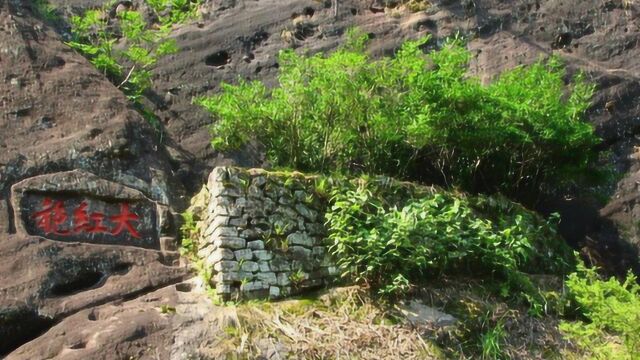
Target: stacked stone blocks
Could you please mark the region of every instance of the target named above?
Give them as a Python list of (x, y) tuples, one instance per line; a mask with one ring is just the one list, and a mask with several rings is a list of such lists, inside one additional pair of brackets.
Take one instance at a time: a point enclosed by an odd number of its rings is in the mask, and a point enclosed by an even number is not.
[(213, 170), (208, 179), (209, 199), (198, 254), (213, 275), (212, 281), (218, 294), (227, 299), (236, 297), (249, 298), (262, 297), (279, 298), (329, 284), (335, 276), (337, 271), (328, 254), (325, 242), (324, 214), (325, 200), (315, 193), (315, 178), (296, 173), (269, 172), (259, 169), (244, 169), (228, 167), (218, 167)]

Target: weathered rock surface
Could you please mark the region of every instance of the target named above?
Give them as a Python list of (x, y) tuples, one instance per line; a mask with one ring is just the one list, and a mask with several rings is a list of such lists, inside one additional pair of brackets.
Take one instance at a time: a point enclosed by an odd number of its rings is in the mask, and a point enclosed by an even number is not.
[[(380, 1), (339, 0), (335, 9), (332, 1), (296, 0), (203, 0), (202, 20), (175, 28), (173, 35), (182, 51), (161, 61), (154, 73), (154, 87), (147, 99), (165, 126), (162, 139), (130, 105), (124, 95), (82, 57), (66, 46), (57, 32), (32, 16), (30, 1), (8, 0), (0, 3), (0, 326), (0, 354), (21, 345), (57, 323), (51, 331), (12, 354), (10, 358), (106, 358), (135, 356), (156, 358), (155, 354), (143, 352), (147, 345), (158, 350), (160, 358), (168, 358), (169, 343), (181, 343), (170, 336), (172, 324), (164, 314), (152, 313), (163, 300), (136, 299), (116, 305), (111, 302), (133, 298), (182, 279), (187, 272), (157, 251), (128, 247), (58, 242), (33, 236), (15, 235), (13, 209), (9, 205), (10, 187), (19, 181), (42, 174), (81, 168), (103, 178), (140, 190), (147, 198), (181, 208), (185, 202), (183, 187), (197, 192), (214, 166), (231, 164), (254, 165), (263, 162), (261, 149), (251, 146), (233, 154), (217, 154), (209, 145), (210, 116), (192, 102), (192, 97), (217, 92), (221, 81), (235, 82), (238, 78), (259, 79), (274, 85), (277, 72), (277, 51), (292, 46), (316, 52), (332, 50), (343, 42), (346, 29), (356, 25), (370, 34), (372, 54), (392, 54), (404, 40), (432, 34), (431, 49), (444, 38), (459, 31), (470, 38), (469, 47), (474, 55), (470, 70), (487, 82), (502, 70), (555, 53), (565, 59), (571, 71), (584, 70), (598, 88), (589, 117), (604, 140), (603, 148), (611, 150), (614, 167), (624, 175), (607, 206), (566, 198), (550, 202), (548, 211), (561, 210), (563, 233), (578, 247), (587, 246), (594, 261), (620, 271), (637, 264), (637, 250), (640, 246), (640, 194), (637, 187), (640, 180), (639, 131), (640, 108), (635, 100), (640, 93), (638, 4), (633, 1), (490, 0), (484, 1), (434, 1), (425, 12), (415, 13), (379, 6)], [(64, 16), (104, 3), (96, 0), (50, 0)], [(241, 233), (257, 258), (265, 245), (250, 231)], [(291, 265), (256, 261), (260, 272), (289, 271)], [(258, 213), (290, 199), (277, 197), (263, 200), (262, 207), (249, 206)], [(100, 305), (105, 320), (93, 320), (92, 309)], [(289, 286), (288, 276), (275, 276), (278, 286)], [(247, 201), (251, 201), (252, 190), (265, 184), (255, 183), (247, 189)], [(183, 326), (174, 336), (190, 334)], [(306, 229), (313, 237), (322, 231)], [(273, 281), (272, 275), (264, 275), (267, 284)], [(195, 329), (192, 334), (210, 335)], [(109, 323), (112, 314), (119, 322)]]
[(211, 358), (208, 354), (212, 349), (207, 346), (223, 329), (224, 323), (219, 322), (226, 310), (213, 305), (205, 293), (193, 290), (193, 282), (185, 282), (157, 290), (130, 301), (120, 301), (94, 307), (80, 311), (68, 317), (35, 340), (21, 347), (9, 355), (6, 359), (80, 359), (164, 359), (181, 360)]
[(0, 347), (0, 355), (32, 338), (55, 323), (76, 312), (110, 302), (136, 297), (152, 290), (182, 281), (188, 274), (188, 268), (175, 264), (176, 256), (166, 256), (159, 252), (141, 248), (73, 243), (63, 243), (36, 237), (12, 235), (7, 236), (3, 235), (0, 242), (0, 273), (2, 277), (0, 284), (0, 334), (3, 340)]

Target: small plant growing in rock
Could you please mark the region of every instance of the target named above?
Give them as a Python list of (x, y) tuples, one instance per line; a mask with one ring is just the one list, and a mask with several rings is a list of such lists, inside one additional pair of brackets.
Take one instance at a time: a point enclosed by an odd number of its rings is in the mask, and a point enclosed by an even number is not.
[(293, 287), (295, 288), (299, 288), (304, 280), (305, 280), (305, 274), (301, 269), (297, 269), (294, 273), (293, 271), (289, 276), (289, 280), (291, 281)]

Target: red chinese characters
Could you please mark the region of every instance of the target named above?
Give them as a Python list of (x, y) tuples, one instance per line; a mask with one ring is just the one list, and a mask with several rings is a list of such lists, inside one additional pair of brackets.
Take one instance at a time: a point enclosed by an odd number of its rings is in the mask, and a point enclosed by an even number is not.
[[(136, 214), (131, 212), (129, 208), (129, 204), (124, 203), (120, 204), (120, 212), (113, 216), (108, 216), (103, 213), (95, 211), (91, 212), (88, 211), (89, 205), (86, 201), (81, 202), (73, 211), (71, 220), (71, 224), (67, 225), (69, 218), (65, 209), (64, 202), (60, 200), (52, 200), (49, 198), (44, 198), (42, 205), (42, 210), (38, 211), (32, 215), (36, 222), (35, 225), (46, 234), (66, 235), (86, 233), (91, 234), (109, 234), (115, 236), (119, 235), (125, 232), (136, 238), (140, 238), (140, 234), (134, 226), (134, 222), (138, 222), (139, 218)], [(107, 219), (113, 224), (110, 228), (105, 223)]]

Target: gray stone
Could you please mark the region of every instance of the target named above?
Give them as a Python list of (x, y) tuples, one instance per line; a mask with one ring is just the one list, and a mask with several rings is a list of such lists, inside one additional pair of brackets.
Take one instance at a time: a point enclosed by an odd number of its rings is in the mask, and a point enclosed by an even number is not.
[(212, 219), (209, 223), (204, 234), (205, 237), (213, 234), (214, 230), (222, 226), (225, 226), (229, 224), (230, 217), (226, 216), (216, 216), (212, 218)]
[(286, 286), (290, 284), (291, 282), (289, 278), (290, 273), (288, 272), (281, 272), (277, 274), (277, 285), (282, 286)]
[(197, 253), (197, 255), (201, 258), (206, 258), (210, 256), (215, 250), (217, 248), (212, 244), (208, 244), (210, 245), (205, 245), (204, 247), (200, 247), (200, 248)]
[(301, 245), (307, 247), (312, 247), (314, 244), (314, 239), (307, 234), (305, 233), (297, 232), (290, 234), (287, 238), (289, 244), (294, 245)]
[(242, 261), (241, 269), (242, 271), (253, 272), (259, 271), (259, 266), (257, 262), (251, 261), (244, 261), (243, 263)]
[(218, 272), (227, 272), (238, 271), (239, 269), (239, 265), (237, 261), (234, 261), (224, 260), (219, 262), (214, 265), (214, 270)]
[(271, 271), (271, 269), (270, 265), (268, 261), (258, 261), (259, 269), (260, 272), (267, 272)]
[(267, 250), (253, 250), (253, 254), (257, 260), (271, 260), (272, 258), (273, 257), (271, 252)]
[(275, 273), (273, 272), (265, 272), (263, 273), (258, 273), (256, 276), (257, 279), (261, 281), (270, 285), (273, 285), (277, 283), (277, 278)]
[(312, 252), (313, 256), (318, 257), (320, 257), (325, 256), (326, 252), (326, 248), (323, 246), (314, 246), (312, 250)]
[(265, 176), (256, 176), (252, 181), (252, 185), (259, 187), (260, 187), (264, 186), (267, 182), (267, 180)]
[(260, 240), (257, 240), (253, 241), (249, 241), (247, 244), (247, 248), (254, 250), (261, 250), (265, 249), (265, 246), (264, 241)]
[(303, 202), (306, 200), (307, 194), (302, 190), (296, 190), (294, 193), (294, 198), (299, 202)]
[(216, 239), (216, 243), (219, 247), (228, 248), (236, 250), (237, 249), (241, 249), (246, 247), (246, 240), (239, 237), (233, 237), (223, 236), (225, 237), (220, 237)]
[[(262, 232), (258, 229), (244, 229), (240, 235), (240, 236), (248, 240), (255, 240), (256, 241), (252, 241), (249, 241), (249, 243), (253, 243), (257, 241), (262, 241), (260, 240), (256, 240), (257, 239), (262, 239)], [(254, 249), (248, 244), (246, 245), (250, 248), (248, 249)], [(264, 248), (264, 244), (262, 244), (262, 248)], [(255, 244), (254, 244), (254, 246), (260, 246)]]
[(235, 259), (239, 261), (242, 260), (252, 260), (253, 256), (253, 254), (252, 250), (248, 249), (240, 249), (242, 250), (238, 250), (234, 251)]
[(247, 196), (250, 198), (261, 198), (264, 196), (263, 193), (262, 189), (254, 184), (253, 184), (249, 186), (247, 192)]
[(246, 198), (244, 197), (240, 197), (236, 199), (235, 206), (239, 208), (246, 208), (248, 204), (248, 202)]
[(265, 214), (269, 214), (273, 212), (274, 210), (276, 205), (274, 201), (268, 198), (265, 198), (263, 202), (263, 207)]
[(219, 294), (230, 294), (232, 290), (230, 285), (226, 284), (218, 283), (220, 284), (216, 284), (216, 293)]
[(280, 206), (276, 209), (276, 213), (282, 214), (283, 215), (289, 219), (297, 219), (298, 213), (292, 208), (288, 206)]
[(228, 223), (229, 225), (238, 227), (243, 228), (247, 227), (247, 219), (246, 214), (245, 216), (238, 218), (234, 218), (230, 219)]
[(241, 285), (241, 291), (248, 291), (246, 292), (268, 289), (269, 285), (260, 281), (250, 281), (252, 282), (248, 282)]
[(216, 263), (223, 260), (233, 260), (234, 258), (234, 254), (231, 250), (222, 248), (220, 248), (216, 250), (208, 257), (207, 258), (207, 262), (211, 264)]
[(208, 186), (210, 189), (216, 185), (221, 183), (225, 181), (229, 178), (229, 175), (226, 167), (217, 167), (212, 170), (212, 171), (209, 176), (208, 181)]
[(419, 301), (413, 299), (409, 304), (397, 306), (397, 308), (406, 318), (409, 322), (415, 326), (424, 325), (434, 325), (441, 327), (453, 325), (457, 322), (456, 318), (451, 315), (447, 314), (436, 309), (425, 305)]
[(305, 230), (305, 222), (303, 217), (299, 217), (297, 218), (298, 230), (304, 232)]
[(271, 269), (274, 271), (287, 271), (291, 270), (291, 265), (289, 261), (283, 256), (279, 255), (274, 255), (274, 257), (270, 263)]
[(238, 230), (234, 227), (224, 226), (226, 227), (219, 227), (215, 229), (212, 235), (215, 238), (226, 236), (237, 237), (238, 235)]
[(298, 213), (307, 219), (312, 222), (316, 220), (318, 215), (317, 211), (312, 210), (310, 209), (306, 206), (302, 204), (296, 204), (295, 207)]
[(231, 206), (220, 205), (216, 205), (213, 211), (214, 216), (215, 215), (236, 216), (240, 216), (242, 213), (242, 209)]
[(281, 293), (280, 288), (276, 286), (271, 286), (269, 289), (269, 297), (272, 298), (279, 298)]
[(236, 187), (227, 186), (225, 187), (221, 187), (217, 186), (219, 187), (214, 188), (211, 193), (212, 195), (218, 197), (222, 196), (229, 197), (240, 197), (244, 195), (242, 190)]
[(324, 235), (326, 231), (325, 227), (321, 224), (315, 223), (305, 223), (305, 228), (310, 235)]
[(282, 196), (278, 199), (278, 203), (284, 205), (288, 206), (293, 204), (293, 202), (294, 202), (292, 198), (288, 196)]
[(250, 281), (254, 279), (254, 275), (252, 273), (232, 271), (227, 272), (220, 272), (215, 275), (214, 280), (216, 284), (233, 282)]
[(311, 250), (301, 246), (291, 246), (290, 249), (291, 255), (294, 260), (303, 261), (308, 261), (311, 254)]
[(329, 266), (328, 268), (327, 266), (327, 271), (330, 276), (335, 276), (339, 274), (339, 271), (337, 267), (333, 266)]

